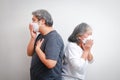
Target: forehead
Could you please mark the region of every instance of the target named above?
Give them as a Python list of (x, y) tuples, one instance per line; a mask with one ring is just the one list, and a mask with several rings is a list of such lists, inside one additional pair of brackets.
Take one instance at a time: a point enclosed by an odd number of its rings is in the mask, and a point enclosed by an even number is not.
[(86, 32), (86, 34), (92, 35), (92, 29), (88, 29)]
[(32, 15), (32, 18), (38, 18), (34, 15)]

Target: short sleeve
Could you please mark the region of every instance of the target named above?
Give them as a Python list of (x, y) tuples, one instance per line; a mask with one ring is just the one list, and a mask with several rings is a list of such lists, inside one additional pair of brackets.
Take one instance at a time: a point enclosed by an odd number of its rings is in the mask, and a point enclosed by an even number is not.
[(46, 57), (47, 59), (56, 60), (57, 62), (60, 52), (61, 48), (61, 44), (59, 44), (59, 40), (54, 38), (52, 38), (48, 40), (46, 44), (45, 51)]

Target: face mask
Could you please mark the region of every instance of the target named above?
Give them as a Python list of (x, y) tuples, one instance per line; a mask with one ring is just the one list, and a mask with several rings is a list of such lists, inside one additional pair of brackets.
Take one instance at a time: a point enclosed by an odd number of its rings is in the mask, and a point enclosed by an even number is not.
[(92, 36), (88, 36), (87, 38), (84, 38), (83, 43), (86, 43), (87, 40), (93, 40)]
[(39, 31), (39, 27), (38, 23), (33, 22), (33, 23), (30, 24), (34, 27), (33, 28), (34, 32), (38, 32)]

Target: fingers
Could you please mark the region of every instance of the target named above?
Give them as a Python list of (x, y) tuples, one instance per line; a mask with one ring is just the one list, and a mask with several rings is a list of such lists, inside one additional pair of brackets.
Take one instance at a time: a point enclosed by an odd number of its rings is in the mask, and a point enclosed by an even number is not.
[(37, 33), (35, 32), (34, 31), (33, 26), (30, 22), (29, 26), (30, 34), (31, 34), (31, 38), (36, 38)]
[(44, 39), (40, 39), (42, 40), (38, 40), (36, 46), (37, 46), (41, 47), (42, 43), (43, 43)]
[(90, 47), (92, 47), (93, 43), (93, 40), (87, 40), (85, 44), (85, 46)]
[(33, 26), (30, 22), (29, 27), (29, 29), (32, 33), (33, 31)]
[(93, 45), (93, 40), (87, 40), (85, 44)]
[(39, 42), (43, 43), (44, 39), (43, 39)]
[(87, 40), (86, 42), (93, 42), (93, 40), (89, 39), (91, 40)]

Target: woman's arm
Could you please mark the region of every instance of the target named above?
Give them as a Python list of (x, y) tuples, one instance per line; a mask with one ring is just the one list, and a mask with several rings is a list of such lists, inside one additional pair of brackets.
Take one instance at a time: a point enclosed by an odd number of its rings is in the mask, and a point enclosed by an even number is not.
[(88, 58), (87, 58), (90, 64), (91, 63), (94, 61), (93, 54), (91, 52), (88, 54)]
[[(79, 45), (73, 44), (69, 44), (65, 50), (66, 56), (69, 62), (67, 62), (71, 65), (71, 69), (77, 71), (75, 72), (80, 72), (84, 67), (86, 61), (87, 55), (85, 55), (89, 53), (88, 52), (84, 52), (77, 46)], [(83, 53), (82, 54), (82, 52), (83, 52)]]
[(89, 51), (83, 51), (83, 53), (81, 57), (82, 58), (86, 61), (88, 58)]
[(86, 61), (82, 58), (72, 58), (68, 61), (70, 61), (71, 69), (76, 70), (74, 71), (80, 72), (84, 67)]
[(88, 55), (88, 58), (87, 56), (88, 61), (92, 61), (93, 59), (93, 54), (92, 56), (91, 51)]

